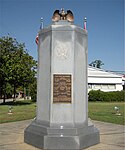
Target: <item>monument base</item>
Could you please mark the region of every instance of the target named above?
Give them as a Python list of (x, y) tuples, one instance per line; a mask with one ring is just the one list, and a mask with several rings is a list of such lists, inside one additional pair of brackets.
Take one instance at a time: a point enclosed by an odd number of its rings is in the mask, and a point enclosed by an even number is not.
[(78, 128), (76, 127), (65, 127), (61, 126), (60, 128), (54, 127), (49, 127), (45, 126), (45, 124), (38, 123), (35, 119), (25, 130), (24, 133), (24, 140), (25, 142), (34, 146), (38, 148), (46, 149), (51, 150), (55, 149), (56, 150), (66, 150), (70, 149), (79, 150), (97, 144), (100, 142), (100, 138), (98, 129), (94, 127), (94, 125), (90, 122), (89, 121), (88, 126)]

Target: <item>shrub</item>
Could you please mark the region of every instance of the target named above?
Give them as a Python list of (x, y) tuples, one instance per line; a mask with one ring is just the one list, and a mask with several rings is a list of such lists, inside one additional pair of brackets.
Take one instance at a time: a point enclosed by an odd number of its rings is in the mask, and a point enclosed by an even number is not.
[(118, 102), (123, 101), (124, 101), (125, 91), (117, 91), (109, 92), (105, 92), (98, 90), (97, 91), (91, 90), (88, 94), (88, 100), (91, 101), (103, 101), (107, 102), (120, 101)]

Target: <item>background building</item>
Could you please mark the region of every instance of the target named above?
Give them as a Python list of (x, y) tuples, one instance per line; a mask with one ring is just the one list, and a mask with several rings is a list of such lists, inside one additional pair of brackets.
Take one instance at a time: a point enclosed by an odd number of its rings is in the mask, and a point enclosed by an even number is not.
[(88, 69), (88, 91), (93, 90), (111, 91), (119, 91), (123, 90), (123, 77), (122, 75), (111, 72), (108, 72), (102, 69), (100, 69), (89, 66)]

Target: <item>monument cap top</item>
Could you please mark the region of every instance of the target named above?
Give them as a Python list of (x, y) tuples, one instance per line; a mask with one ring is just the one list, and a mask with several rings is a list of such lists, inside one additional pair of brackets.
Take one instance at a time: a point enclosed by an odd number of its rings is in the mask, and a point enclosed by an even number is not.
[(51, 23), (54, 25), (73, 25), (75, 23), (71, 22), (67, 21), (69, 20), (60, 20), (56, 22)]

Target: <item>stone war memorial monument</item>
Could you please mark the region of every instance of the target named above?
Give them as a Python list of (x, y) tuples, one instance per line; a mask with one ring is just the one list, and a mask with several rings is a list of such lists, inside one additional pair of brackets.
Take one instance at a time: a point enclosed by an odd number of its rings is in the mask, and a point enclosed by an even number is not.
[(87, 46), (88, 40), (87, 35), (86, 24), (84, 24), (84, 29), (74, 25), (74, 18), (73, 13), (69, 10), (65, 11), (62, 9), (61, 11), (57, 10), (54, 13), (52, 19), (52, 23), (49, 27), (43, 28), (39, 31), (38, 36), (38, 66), (37, 89), (37, 108), (36, 119), (25, 129), (24, 134), (24, 141), (29, 144), (42, 149), (63, 150), (78, 150), (83, 149), (96, 144), (100, 141), (99, 131), (88, 119), (88, 113), (87, 74), (87, 68), (88, 64), (87, 62), (88, 44)]

